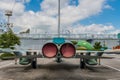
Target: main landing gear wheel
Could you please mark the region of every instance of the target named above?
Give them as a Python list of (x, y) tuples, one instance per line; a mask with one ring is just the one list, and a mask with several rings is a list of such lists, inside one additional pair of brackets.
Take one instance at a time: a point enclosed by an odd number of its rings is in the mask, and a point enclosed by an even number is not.
[(36, 61), (32, 61), (31, 64), (32, 68), (35, 69), (37, 68), (37, 62)]

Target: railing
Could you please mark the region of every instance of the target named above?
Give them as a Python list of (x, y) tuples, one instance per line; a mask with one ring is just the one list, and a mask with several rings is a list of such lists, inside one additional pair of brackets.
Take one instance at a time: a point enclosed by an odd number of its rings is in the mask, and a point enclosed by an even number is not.
[[(71, 39), (118, 39), (117, 36), (117, 34), (60, 34), (60, 37)], [(26, 38), (39, 39), (48, 38), (46, 39), (50, 38), (50, 39), (58, 36), (58, 34), (16, 34), (21, 38)]]

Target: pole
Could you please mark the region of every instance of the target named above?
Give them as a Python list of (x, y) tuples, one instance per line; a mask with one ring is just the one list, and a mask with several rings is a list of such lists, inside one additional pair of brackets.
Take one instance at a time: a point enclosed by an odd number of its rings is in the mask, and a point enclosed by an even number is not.
[(60, 0), (58, 0), (58, 37), (60, 37)]
[(9, 22), (10, 16), (8, 16), (8, 21), (7, 25), (8, 27), (8, 31), (10, 31), (10, 20)]
[(7, 22), (8, 20), (7, 24), (8, 30), (9, 32), (11, 30), (10, 25), (10, 16), (12, 16), (12, 11), (7, 10), (5, 14), (8, 18)]

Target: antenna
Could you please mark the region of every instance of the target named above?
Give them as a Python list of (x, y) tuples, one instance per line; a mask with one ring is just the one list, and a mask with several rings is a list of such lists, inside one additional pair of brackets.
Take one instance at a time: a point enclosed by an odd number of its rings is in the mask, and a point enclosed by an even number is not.
[(60, 37), (60, 0), (58, 0), (58, 37)]
[(11, 10), (13, 13), (13, 10), (16, 4), (16, 0), (14, 0), (14, 2)]

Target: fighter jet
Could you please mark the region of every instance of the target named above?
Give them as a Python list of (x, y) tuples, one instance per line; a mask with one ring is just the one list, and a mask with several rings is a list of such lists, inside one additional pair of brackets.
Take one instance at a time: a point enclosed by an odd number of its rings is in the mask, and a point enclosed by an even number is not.
[[(93, 48), (88, 42), (84, 41), (83, 41), (80, 43), (82, 48), (83, 48), (83, 47), (87, 49), (85, 50), (81, 50), (77, 51), (76, 48), (76, 46), (74, 45), (69, 41), (64, 38), (60, 37), (60, 0), (58, 0), (58, 37), (53, 38), (52, 40), (44, 44), (41, 51), (41, 54), (37, 54), (36, 51), (34, 51), (28, 50), (25, 56), (21, 55), (15, 55), (17, 56), (15, 57), (20, 59), (19, 62), (22, 65), (26, 65), (31, 63), (33, 68), (36, 68), (37, 64), (37, 58), (56, 58), (56, 62), (59, 63), (63, 62), (62, 61), (62, 58), (79, 58), (80, 60), (80, 67), (83, 68), (87, 65), (85, 64), (91, 65), (95, 65), (99, 64), (97, 62), (97, 58), (107, 58), (105, 59), (109, 58), (109, 59), (112, 57), (101, 57), (104, 52), (105, 51), (97, 51), (93, 50)], [(93, 55), (90, 54), (95, 53), (97, 54), (93, 56)], [(33, 55), (31, 55), (31, 52), (33, 52)], [(14, 51), (14, 53), (18, 53), (16, 52)]]

